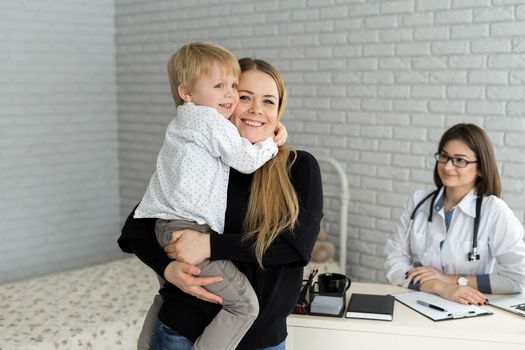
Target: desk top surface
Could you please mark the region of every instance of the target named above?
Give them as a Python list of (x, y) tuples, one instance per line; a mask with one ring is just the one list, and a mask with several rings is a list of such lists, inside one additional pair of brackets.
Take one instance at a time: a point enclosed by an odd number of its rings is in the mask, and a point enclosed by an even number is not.
[[(396, 301), (394, 307), (394, 321), (384, 321), (313, 316), (291, 315), (288, 319), (289, 326), (371, 332), (412, 335), (446, 337), (451, 337), (461, 339), (471, 339), (493, 341), (500, 341), (521, 344), (525, 344), (525, 318), (490, 306), (481, 307), (494, 313), (493, 315), (435, 322), (402, 304)], [(355, 282), (351, 286), (347, 294), (347, 302), (352, 293), (386, 294), (398, 292), (410, 291), (401, 287), (384, 284), (361, 283)]]

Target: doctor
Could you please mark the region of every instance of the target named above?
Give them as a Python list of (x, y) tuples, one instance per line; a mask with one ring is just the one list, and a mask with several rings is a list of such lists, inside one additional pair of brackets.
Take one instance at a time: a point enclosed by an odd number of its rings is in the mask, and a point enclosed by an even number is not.
[(487, 301), (483, 293), (503, 294), (521, 292), (525, 285), (525, 245), (523, 239), (524, 232), (523, 227), (506, 203), (500, 199), (501, 185), (492, 144), (487, 134), (478, 126), (471, 124), (457, 124), (446, 131), (440, 140), (438, 151), (435, 155), (434, 181), (438, 189), (434, 191), (424, 190), (416, 191), (406, 202), (396, 232), (388, 239), (385, 249), (387, 257), (385, 264), (386, 276), (391, 283), (439, 295), (447, 299), (466, 304), (483, 304)]

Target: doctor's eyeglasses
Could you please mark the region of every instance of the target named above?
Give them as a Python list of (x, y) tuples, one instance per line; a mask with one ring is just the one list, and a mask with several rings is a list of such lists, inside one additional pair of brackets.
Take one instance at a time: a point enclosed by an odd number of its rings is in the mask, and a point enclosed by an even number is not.
[(440, 163), (444, 164), (448, 163), (449, 159), (452, 163), (452, 165), (458, 168), (464, 168), (473, 163), (478, 163), (478, 161), (469, 161), (465, 159), (461, 158), (451, 157), (444, 153), (436, 152), (434, 156), (435, 156), (435, 160)]

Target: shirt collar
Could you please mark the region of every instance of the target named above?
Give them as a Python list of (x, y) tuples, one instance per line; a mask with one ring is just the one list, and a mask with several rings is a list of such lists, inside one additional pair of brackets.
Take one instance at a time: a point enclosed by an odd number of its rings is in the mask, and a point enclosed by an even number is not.
[[(468, 215), (474, 218), (476, 216), (475, 212), (476, 204), (477, 192), (475, 188), (474, 188), (466, 194), (463, 198), (454, 208), (459, 208), (463, 212)], [(443, 208), (444, 204), (444, 187), (442, 187), (439, 192), (434, 206), (435, 210), (439, 212)]]

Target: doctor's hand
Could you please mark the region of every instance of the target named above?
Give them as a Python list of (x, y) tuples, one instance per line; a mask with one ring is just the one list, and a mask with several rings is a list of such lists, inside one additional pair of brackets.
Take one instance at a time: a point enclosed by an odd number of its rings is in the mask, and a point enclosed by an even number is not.
[(437, 294), (444, 298), (463, 304), (468, 304), (481, 305), (485, 304), (487, 300), (485, 296), (480, 292), (476, 289), (466, 286), (461, 286), (454, 284), (447, 283), (437, 280), (433, 280), (428, 282), (421, 285), (420, 290), (423, 291), (432, 293)]
[(192, 265), (195, 265), (210, 257), (210, 235), (187, 229), (173, 232), (171, 242), (163, 248), (164, 250), (171, 259), (185, 262)]
[(178, 261), (172, 261), (166, 268), (164, 272), (164, 278), (169, 282), (188, 294), (205, 301), (220, 304), (223, 302), (222, 298), (210, 292), (203, 288), (204, 286), (220, 282), (223, 280), (221, 276), (209, 277), (195, 277), (201, 272), (198, 267)]
[(421, 284), (427, 282), (431, 280), (438, 280), (447, 283), (455, 284), (454, 276), (445, 275), (432, 267), (421, 266), (419, 267), (413, 268), (407, 272), (406, 278), (411, 281), (415, 284)]

